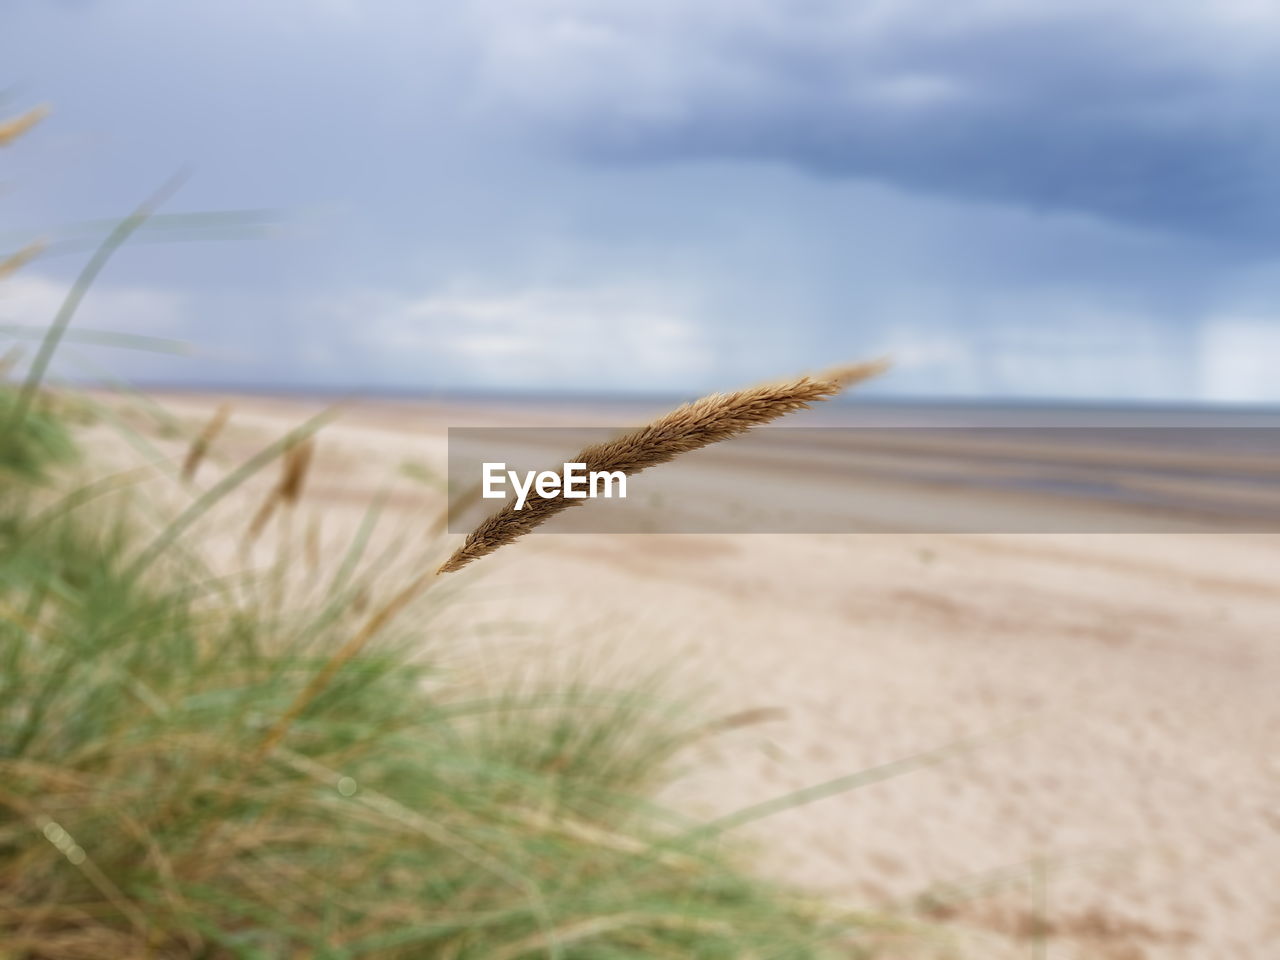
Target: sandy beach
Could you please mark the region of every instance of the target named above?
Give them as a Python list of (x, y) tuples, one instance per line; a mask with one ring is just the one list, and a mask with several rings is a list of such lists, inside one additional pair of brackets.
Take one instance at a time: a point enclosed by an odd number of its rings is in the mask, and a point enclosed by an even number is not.
[[(1167, 520), (1147, 533), (939, 533), (927, 504), (957, 494), (896, 479), (894, 471), (926, 455), (906, 448), (881, 461), (878, 474), (827, 478), (840, 501), (869, 518), (893, 514), (893, 532), (627, 535), (596, 533), (530, 536), (450, 577), (454, 601), (431, 623), (450, 637), (449, 656), (468, 669), (506, 671), (524, 663), (621, 679), (669, 667), (675, 689), (697, 695), (707, 716), (753, 720), (689, 747), (662, 799), (686, 816), (714, 819), (860, 770), (876, 781), (744, 824), (736, 832), (757, 854), (760, 871), (870, 913), (892, 910), (929, 933), (902, 934), (898, 957), (920, 957), (924, 942), (940, 956), (1076, 960), (1270, 960), (1280, 942), (1280, 583), (1280, 534), (1172, 532)], [(318, 457), (293, 528), (314, 526), (325, 556), (336, 556), (379, 491), (384, 495), (375, 541), (422, 546), (445, 504), (442, 490), (415, 477), (407, 465), (444, 475), (445, 426), (563, 424), (566, 413), (381, 400), (352, 404), (320, 434)], [(231, 400), (233, 419), (198, 478), (198, 490), (322, 407), (302, 399), (178, 394), (159, 397), (179, 429), (151, 438), (149, 458), (172, 464), (218, 402)], [(273, 478), (264, 474), (236, 493), (206, 532), (210, 553), (234, 564), (241, 524)], [(100, 456), (131, 462), (110, 426), (90, 430)], [(707, 461), (705, 483), (723, 482), (730, 460)], [(454, 535), (433, 548), (437, 557), (459, 540)]]

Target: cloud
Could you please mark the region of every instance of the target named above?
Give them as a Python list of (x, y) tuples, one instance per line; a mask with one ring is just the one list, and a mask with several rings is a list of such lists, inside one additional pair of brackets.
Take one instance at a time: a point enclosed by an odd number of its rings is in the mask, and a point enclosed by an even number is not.
[(309, 356), (309, 362), (333, 368), (353, 360), (369, 364), (400, 383), (439, 387), (600, 389), (657, 389), (679, 387), (703, 377), (712, 362), (711, 348), (705, 333), (692, 318), (690, 308), (665, 295), (624, 284), (577, 287), (532, 287), (503, 291), (467, 290), (417, 297), (372, 292), (347, 297), (336, 309), (340, 325), (353, 337), (349, 352)]
[[(1005, 397), (1051, 397), (1066, 400), (1168, 401), (1186, 397), (1197, 388), (1185, 362), (1186, 352), (1178, 336), (1152, 317), (1127, 314), (1087, 300), (1008, 296), (988, 302), (981, 327), (959, 328), (953, 325), (898, 324), (881, 338), (877, 350), (895, 358), (895, 388), (901, 392), (935, 396), (982, 395)], [(1025, 320), (1034, 315), (1041, 321), (1031, 326)]]
[[(186, 298), (172, 291), (142, 286), (99, 284), (88, 293), (77, 312), (54, 362), (74, 374), (98, 373), (98, 363), (104, 361), (113, 372), (134, 377), (166, 370), (170, 361), (153, 359), (146, 354), (184, 352), (182, 339), (191, 333)], [(0, 343), (8, 338), (31, 347), (52, 321), (65, 300), (70, 286), (68, 282), (28, 271), (7, 279), (0, 287)], [(101, 355), (97, 347), (104, 345), (126, 348)]]
[(490, 19), (477, 36), (485, 51), (482, 81), (493, 109), (513, 113), (596, 161), (630, 163), (726, 158), (781, 162), (821, 176), (870, 178), (906, 188), (1049, 211), (1067, 211), (1256, 247), (1280, 246), (1280, 139), (1271, 118), (1280, 93), (1280, 15), (1274, 5), (1242, 0), (1207, 5), (1184, 0), (1118, 5), (1100, 0), (1052, 0), (1035, 4), (970, 0), (942, 7), (924, 0), (856, 4), (819, 0), (791, 4), (718, 0), (695, 6), (670, 0), (600, 3), (594, 0), (537, 0), (519, 7), (489, 5)]
[(1199, 354), (1199, 394), (1201, 399), (1219, 402), (1280, 404), (1280, 378), (1276, 377), (1275, 361), (1280, 355), (1280, 320), (1246, 316), (1223, 316), (1210, 319), (1203, 327)]
[[(474, 0), (343, 0), (174, 4), (159, 0), (112, 0), (69, 12), (42, 4), (14, 5), (10, 65), (32, 97), (55, 103), (55, 117), (13, 155), (4, 215), (17, 226), (72, 222), (126, 211), (183, 162), (198, 168), (173, 210), (280, 208), (329, 211), (274, 239), (176, 249), (141, 246), (113, 266), (75, 325), (197, 339), (199, 364), (156, 366), (156, 379), (362, 387), (702, 390), (891, 350), (900, 362), (878, 393), (1184, 398), (1266, 393), (1251, 359), (1276, 349), (1264, 319), (1277, 297), (1280, 144), (1271, 106), (1280, 85), (1280, 5), (1264, 0), (1036, 0), (702, 0)], [(65, 288), (48, 278), (26, 288), (22, 317), (0, 286), (0, 322), (45, 323)], [(140, 360), (117, 349), (107, 363), (129, 375)]]
[[(186, 312), (183, 297), (175, 292), (149, 287), (100, 284), (90, 291), (79, 307), (74, 321), (77, 328), (90, 328), (113, 333), (162, 336), (179, 336), (186, 330)], [(0, 288), (0, 320), (7, 324), (40, 327), (50, 323), (63, 303), (71, 286), (67, 282), (36, 273), (22, 273), (8, 279)]]

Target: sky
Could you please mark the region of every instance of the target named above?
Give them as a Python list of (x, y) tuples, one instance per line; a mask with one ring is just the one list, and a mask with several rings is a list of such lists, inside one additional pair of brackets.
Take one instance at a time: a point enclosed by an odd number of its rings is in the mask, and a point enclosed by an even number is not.
[(139, 382), (347, 389), (681, 392), (721, 388), (888, 353), (896, 368), (873, 389), (884, 396), (1280, 404), (1280, 6), (1263, 0), (1018, 0), (686, 0), (191, 0), (5, 0), (0, 7), (0, 109), (6, 115), (42, 101), (54, 111), (36, 131), (0, 155), (0, 253), (34, 235), (66, 241), (0, 287), (0, 341), (47, 322), (90, 252), (91, 222), (124, 216), (181, 169), (189, 174), (163, 211), (232, 213), (214, 230), (157, 221), (112, 260), (75, 320), (82, 341), (103, 330), (130, 335), (158, 349), (69, 345), (60, 366), (65, 377), (112, 375)]

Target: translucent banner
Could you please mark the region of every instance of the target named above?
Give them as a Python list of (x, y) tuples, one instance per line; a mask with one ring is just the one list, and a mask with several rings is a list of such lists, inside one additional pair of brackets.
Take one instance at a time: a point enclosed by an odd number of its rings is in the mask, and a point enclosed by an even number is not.
[(541, 497), (569, 497), (573, 503), (535, 533), (709, 533), (988, 532), (993, 533), (1280, 532), (1280, 428), (1212, 426), (1112, 427), (841, 427), (765, 427), (628, 476), (592, 477), (594, 465), (578, 459), (577, 452), (616, 436), (629, 428), (503, 427), (457, 428), (449, 430), (449, 531), (461, 534), (506, 504), (523, 508)]

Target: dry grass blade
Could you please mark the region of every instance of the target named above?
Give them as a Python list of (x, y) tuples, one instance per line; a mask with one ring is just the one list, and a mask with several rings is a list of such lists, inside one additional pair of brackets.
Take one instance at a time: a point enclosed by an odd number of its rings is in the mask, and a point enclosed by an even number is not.
[(38, 240), (30, 243), (0, 261), (0, 281), (16, 272), (44, 251), (46, 244)]
[[(754, 387), (727, 394), (713, 394), (683, 406), (642, 427), (607, 442), (587, 447), (569, 462), (584, 463), (587, 471), (619, 471), (629, 475), (671, 460), (684, 453), (740, 435), (750, 429), (832, 397), (848, 387), (880, 374), (889, 364), (880, 360), (835, 369), (821, 374)], [(509, 503), (475, 528), (460, 548), (440, 567), (439, 572), (452, 572), (518, 538), (566, 508), (585, 502), (577, 499), (531, 496), (520, 511)]]
[(42, 105), (36, 107), (17, 117), (0, 123), (0, 147), (7, 146), (20, 137), (39, 122), (49, 113), (48, 106)]
[(184, 480), (189, 481), (194, 478), (196, 472), (212, 444), (230, 419), (232, 408), (230, 404), (224, 403), (217, 408), (198, 436), (193, 440), (182, 465), (181, 475)]
[(695, 738), (716, 735), (749, 726), (770, 722), (786, 720), (789, 712), (782, 707), (760, 707), (739, 711), (709, 722), (693, 733)]
[(307, 437), (286, 450), (283, 456), (281, 478), (277, 485), (271, 490), (250, 523), (245, 536), (249, 542), (256, 540), (280, 504), (295, 505), (300, 500), (302, 488), (311, 463), (313, 451), (312, 437)]

